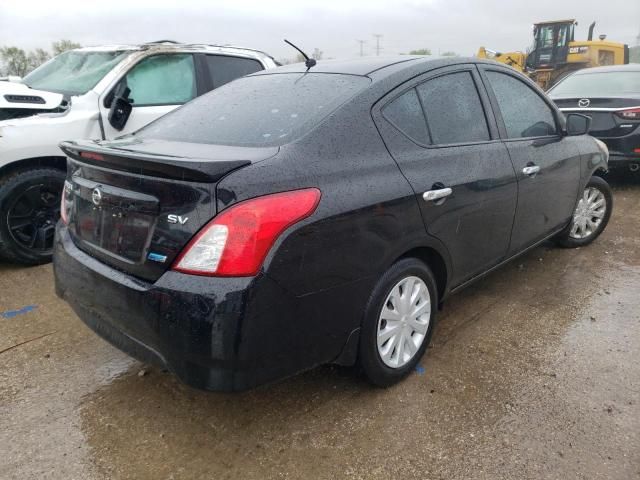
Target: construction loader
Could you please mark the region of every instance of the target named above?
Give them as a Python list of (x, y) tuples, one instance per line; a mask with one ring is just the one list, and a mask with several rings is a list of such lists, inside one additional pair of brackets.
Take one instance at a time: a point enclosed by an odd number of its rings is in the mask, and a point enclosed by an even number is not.
[(534, 23), (533, 32), (534, 41), (532, 47), (525, 52), (500, 52), (480, 47), (477, 57), (491, 59), (509, 65), (518, 70), (527, 74), (546, 91), (559, 80), (571, 72), (584, 68), (600, 66), (625, 64), (629, 63), (629, 45), (606, 40), (606, 35), (600, 35), (598, 40), (593, 40), (595, 21), (590, 25), (587, 41), (576, 41), (574, 35), (577, 22), (573, 19)]

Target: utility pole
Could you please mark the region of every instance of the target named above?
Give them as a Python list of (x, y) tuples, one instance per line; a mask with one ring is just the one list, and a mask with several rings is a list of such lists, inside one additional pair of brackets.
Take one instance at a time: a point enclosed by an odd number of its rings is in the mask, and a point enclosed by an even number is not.
[(376, 55), (379, 56), (381, 48), (380, 45), (380, 39), (384, 36), (381, 34), (373, 34), (373, 35), (376, 39)]
[(359, 43), (360, 47), (360, 55), (361, 57), (364, 56), (363, 46), (366, 41), (364, 40), (355, 40)]

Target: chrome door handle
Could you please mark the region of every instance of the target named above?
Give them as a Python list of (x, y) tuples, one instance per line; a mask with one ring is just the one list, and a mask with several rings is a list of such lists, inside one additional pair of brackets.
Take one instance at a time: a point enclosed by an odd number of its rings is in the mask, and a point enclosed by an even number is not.
[(426, 201), (433, 201), (441, 199), (446, 197), (452, 194), (452, 188), (444, 188), (440, 189), (427, 191), (423, 193), (423, 199)]
[(522, 172), (526, 175), (531, 176), (536, 174), (539, 173), (540, 169), (540, 167), (535, 165), (533, 166), (527, 166), (523, 168)]

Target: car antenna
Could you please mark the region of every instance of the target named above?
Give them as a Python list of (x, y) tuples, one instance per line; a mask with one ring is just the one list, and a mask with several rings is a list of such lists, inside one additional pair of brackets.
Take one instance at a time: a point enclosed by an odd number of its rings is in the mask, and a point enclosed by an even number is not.
[(295, 49), (302, 54), (305, 59), (305, 66), (307, 67), (307, 71), (311, 68), (317, 64), (316, 59), (312, 58), (311, 58), (302, 50), (291, 42), (286, 39), (284, 39), (284, 41)]

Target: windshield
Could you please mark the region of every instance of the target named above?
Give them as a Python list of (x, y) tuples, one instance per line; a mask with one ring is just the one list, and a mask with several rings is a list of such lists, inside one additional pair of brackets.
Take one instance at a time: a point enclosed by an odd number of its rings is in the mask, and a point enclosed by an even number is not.
[(620, 72), (600, 72), (577, 74), (571, 75), (551, 89), (549, 93), (554, 96), (591, 97), (623, 96), (629, 94), (640, 94), (640, 71), (634, 71)]
[(142, 138), (153, 138), (187, 142), (216, 144), (236, 146), (279, 146), (289, 142), (309, 131), (336, 108), (368, 85), (370, 81), (367, 77), (335, 74), (288, 73), (251, 76), (242, 78), (227, 84), (177, 109), (138, 131), (135, 135)]
[(23, 79), (23, 83), (34, 89), (42, 90), (71, 95), (81, 95), (93, 88), (105, 75), (126, 56), (130, 53), (121, 51), (101, 52), (68, 51), (58, 56), (34, 70)]

